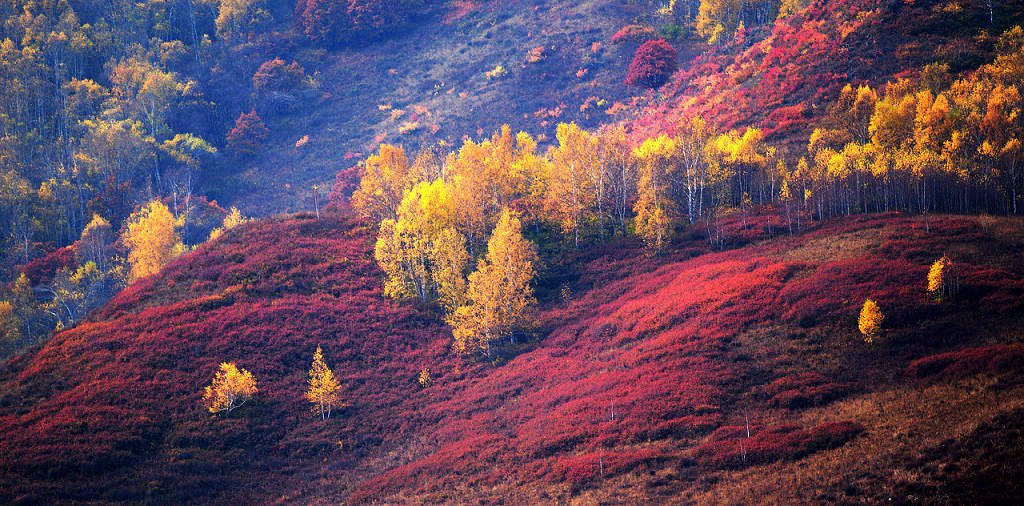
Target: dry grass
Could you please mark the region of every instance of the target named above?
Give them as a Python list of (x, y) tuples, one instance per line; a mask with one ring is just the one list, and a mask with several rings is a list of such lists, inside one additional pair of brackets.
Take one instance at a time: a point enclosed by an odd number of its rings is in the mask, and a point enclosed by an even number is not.
[(967, 435), (979, 425), (999, 415), (1024, 406), (1024, 387), (1002, 388), (999, 380), (990, 377), (967, 379), (959, 382), (926, 386), (906, 385), (867, 394), (803, 412), (799, 417), (800, 423), (809, 425), (829, 420), (855, 420), (869, 429), (852, 442), (840, 448), (811, 455), (798, 461), (749, 468), (739, 471), (722, 473), (713, 487), (685, 491), (678, 499), (703, 504), (781, 504), (833, 502), (866, 502), (883, 496), (901, 503), (912, 498), (896, 496), (896, 486), (922, 481), (924, 475), (914, 466), (927, 449), (933, 449), (948, 439), (958, 439)]
[(891, 229), (886, 227), (864, 229), (840, 235), (823, 237), (803, 242), (797, 247), (781, 251), (777, 257), (784, 261), (810, 263), (824, 263), (839, 260), (846, 260), (861, 257), (868, 253), (891, 233)]

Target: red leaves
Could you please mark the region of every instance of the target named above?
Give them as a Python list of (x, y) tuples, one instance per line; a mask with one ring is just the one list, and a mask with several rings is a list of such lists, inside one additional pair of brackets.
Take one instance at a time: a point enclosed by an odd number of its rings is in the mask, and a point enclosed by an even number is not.
[(917, 360), (911, 363), (907, 370), (907, 376), (921, 378), (939, 376), (961, 377), (981, 373), (996, 373), (1019, 369), (1024, 367), (1024, 346), (1018, 345), (1004, 345), (975, 348), (967, 348), (962, 350), (935, 355)]
[(630, 65), (625, 83), (630, 86), (657, 88), (664, 84), (677, 68), (678, 51), (669, 44), (663, 40), (653, 40), (645, 43), (638, 48)]
[(237, 152), (250, 155), (258, 152), (269, 135), (269, 131), (254, 109), (248, 113), (243, 113), (236, 119), (234, 128), (227, 133), (226, 139), (230, 147)]
[(295, 17), (297, 26), (302, 33), (318, 44), (329, 45), (356, 41), (361, 38), (376, 38), (397, 28), (411, 18), (421, 13), (427, 3), (421, 0), (299, 0), (295, 9)]
[(24, 274), (27, 276), (32, 286), (51, 282), (55, 274), (58, 270), (65, 269), (74, 270), (77, 265), (74, 248), (71, 245), (54, 251), (43, 257), (34, 260), (28, 263), (23, 269)]
[(827, 422), (808, 430), (792, 425), (781, 425), (765, 428), (754, 426), (728, 426), (719, 428), (709, 437), (709, 441), (696, 449), (694, 453), (695, 458), (703, 465), (714, 468), (736, 468), (764, 464), (780, 460), (795, 459), (813, 452), (835, 448), (844, 444), (865, 430), (864, 427), (854, 421)]
[(304, 69), (295, 61), (289, 64), (279, 57), (274, 59), (264, 62), (253, 76), (253, 85), (255, 89), (262, 90), (280, 92), (289, 92), (301, 85), (305, 75)]

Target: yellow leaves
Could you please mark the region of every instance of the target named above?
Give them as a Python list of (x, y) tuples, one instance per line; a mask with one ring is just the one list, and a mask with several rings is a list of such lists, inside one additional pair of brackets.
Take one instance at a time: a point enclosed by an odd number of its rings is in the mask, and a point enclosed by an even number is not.
[(502, 214), (488, 243), (486, 259), (479, 262), (477, 270), (469, 276), (468, 291), (468, 303), (457, 308), (447, 319), (453, 328), (454, 348), (460, 355), (483, 350), (490, 358), (492, 340), (511, 335), (516, 329), (527, 323), (536, 302), (530, 285), (535, 274), (534, 266), (537, 256), (534, 246), (521, 236), (521, 222), (506, 209)]
[(360, 186), (352, 196), (352, 205), (361, 216), (378, 221), (388, 218), (394, 219), (397, 214), (397, 209), (406, 189), (412, 185), (411, 178), (412, 174), (411, 167), (404, 148), (382, 143), (377, 154), (368, 157), (364, 165), (364, 172), (360, 182)]
[(944, 271), (949, 261), (946, 257), (942, 257), (932, 265), (927, 276), (927, 291), (935, 295), (939, 294), (942, 288)]
[(341, 402), (338, 393), (340, 387), (333, 373), (324, 361), (321, 347), (318, 344), (311, 367), (308, 373), (308, 389), (305, 393), (305, 397), (312, 405), (313, 412), (320, 415), (322, 419), (330, 418), (333, 405), (344, 408), (345, 404)]
[(0, 301), (0, 345), (14, 345), (19, 343), (22, 336), (20, 330), (21, 323), (16, 314), (13, 304), (8, 301)]
[(548, 152), (551, 162), (546, 201), (547, 207), (553, 215), (562, 225), (564, 231), (573, 231), (578, 245), (580, 227), (588, 210), (596, 204), (597, 195), (596, 178), (591, 176), (590, 171), (601, 170), (597, 160), (598, 148), (597, 138), (573, 123), (561, 123), (557, 126), (556, 135), (559, 145)]
[(212, 241), (220, 237), (226, 231), (236, 227), (250, 220), (244, 217), (236, 207), (231, 207), (229, 212), (225, 217), (222, 223), (222, 226), (211, 231), (208, 241)]
[(484, 72), (488, 79), (498, 79), (504, 76), (508, 73), (507, 69), (503, 66), (499, 64), (495, 66), (492, 70)]
[(173, 259), (186, 251), (176, 230), (176, 221), (167, 206), (158, 200), (154, 200), (130, 216), (122, 238), (129, 249), (128, 260), (131, 266), (131, 279), (135, 280), (156, 273)]
[(210, 386), (205, 387), (202, 399), (204, 406), (212, 413), (225, 412), (226, 414), (246, 403), (257, 392), (256, 381), (253, 375), (245, 369), (240, 369), (233, 363), (221, 363)]
[(942, 299), (955, 297), (958, 290), (958, 277), (957, 272), (951, 260), (948, 257), (944, 256), (932, 264), (927, 276), (927, 289), (928, 293), (940, 300)]
[(431, 375), (428, 368), (422, 368), (418, 376), (418, 382), (420, 386), (424, 388), (429, 387), (432, 382)]
[(388, 276), (384, 286), (386, 294), (393, 297), (415, 296), (427, 302), (436, 294), (445, 308), (452, 310), (460, 301), (461, 294), (464, 290), (464, 269), (469, 260), (464, 238), (454, 228), (457, 216), (456, 202), (450, 187), (439, 179), (429, 183), (420, 183), (407, 193), (399, 206), (397, 220), (386, 219), (381, 224), (375, 251), (375, 259)]
[(884, 317), (878, 305), (872, 299), (867, 299), (862, 307), (858, 321), (858, 327), (866, 342), (871, 343), (878, 336), (881, 331)]

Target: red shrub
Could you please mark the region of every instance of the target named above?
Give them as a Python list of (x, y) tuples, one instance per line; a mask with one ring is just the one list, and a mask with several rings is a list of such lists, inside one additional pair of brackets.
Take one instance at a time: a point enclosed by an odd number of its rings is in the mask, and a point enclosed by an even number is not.
[(678, 51), (664, 40), (653, 40), (645, 43), (638, 48), (630, 65), (625, 83), (630, 86), (657, 88), (664, 84), (677, 68)]
[(295, 19), (299, 29), (314, 42), (325, 45), (353, 42), (361, 38), (376, 38), (394, 30), (405, 23), (411, 18), (421, 13), (430, 2), (426, 0), (299, 0), (295, 9)]
[(837, 447), (846, 443), (864, 430), (863, 426), (854, 422), (827, 422), (808, 431), (792, 425), (783, 425), (766, 428), (754, 426), (749, 427), (750, 434), (747, 438), (748, 426), (729, 426), (718, 429), (709, 437), (709, 441), (695, 449), (694, 456), (697, 461), (706, 466), (714, 468), (733, 468), (770, 463), (775, 461), (798, 458), (813, 452)]
[(23, 268), (23, 271), (33, 286), (48, 283), (52, 280), (56, 272), (62, 269), (73, 269), (77, 267), (77, 263), (74, 250), (72, 246), (68, 246), (54, 251), (45, 256), (32, 261)]
[(262, 64), (252, 78), (254, 88), (258, 90), (274, 91), (279, 92), (287, 92), (293, 90), (302, 84), (305, 74), (304, 69), (295, 61), (289, 64), (280, 58), (266, 61)]
[(656, 39), (657, 35), (655, 31), (652, 27), (640, 25), (632, 24), (623, 27), (614, 34), (610, 40), (614, 44), (619, 44), (629, 42), (640, 44)]
[(937, 375), (958, 377), (982, 373), (995, 373), (1010, 370), (1016, 370), (1024, 366), (1024, 346), (1018, 345), (1005, 345), (977, 348), (969, 348), (957, 351), (939, 354), (913, 361), (907, 369), (907, 374), (912, 377), (923, 378)]
[(329, 193), (327, 210), (337, 212), (347, 209), (350, 205), (350, 199), (359, 184), (360, 173), (360, 169), (358, 165), (353, 166), (339, 171), (336, 175), (335, 182)]
[(226, 138), (229, 146), (238, 153), (251, 155), (257, 153), (262, 147), (263, 142), (268, 138), (269, 132), (262, 120), (256, 112), (253, 110), (248, 113), (241, 114), (236, 120), (234, 128), (227, 133)]
[(765, 392), (769, 399), (769, 405), (794, 409), (809, 407), (823, 404), (839, 398), (849, 390), (849, 386), (829, 381), (819, 374), (813, 373), (787, 376), (776, 380), (767, 387)]

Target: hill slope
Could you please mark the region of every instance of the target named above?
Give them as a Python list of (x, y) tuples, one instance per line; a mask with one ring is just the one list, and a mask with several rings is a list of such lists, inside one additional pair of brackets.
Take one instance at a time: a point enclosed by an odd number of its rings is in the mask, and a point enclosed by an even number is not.
[[(630, 244), (565, 259), (565, 265), (549, 265), (548, 279), (562, 279), (573, 296), (563, 302), (544, 286), (537, 339), (506, 349), (505, 359), (491, 366), (452, 356), (449, 333), (432, 310), (384, 299), (367, 231), (340, 218), (299, 216), (243, 225), (128, 289), (91, 320), (4, 365), (0, 374), (1, 501), (360, 501), (649, 501), (658, 499), (807, 501), (962, 500), (982, 491), (994, 499), (1018, 496), (1024, 405), (1020, 324), (1024, 300), (1021, 221), (881, 215), (831, 221), (769, 240), (754, 222), (725, 224), (755, 243), (726, 252), (708, 252), (702, 239), (684, 240), (666, 257), (639, 260)], [(207, 414), (198, 399), (220, 361), (234, 361), (256, 374), (259, 401), (225, 417)], [(319, 343), (341, 382), (348, 405), (327, 422), (312, 417), (301, 393), (313, 351)], [(923, 295), (927, 266), (944, 252), (959, 262), (962, 290), (957, 302), (934, 303)], [(864, 343), (856, 329), (856, 313), (867, 296), (877, 300), (886, 315), (884, 335), (873, 344)], [(433, 383), (422, 388), (416, 378), (427, 367)]]

